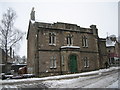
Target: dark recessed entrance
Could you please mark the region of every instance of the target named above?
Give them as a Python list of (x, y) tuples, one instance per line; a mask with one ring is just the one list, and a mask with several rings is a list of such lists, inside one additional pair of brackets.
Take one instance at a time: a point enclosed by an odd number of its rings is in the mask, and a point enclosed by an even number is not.
[(69, 69), (71, 73), (77, 72), (78, 71), (77, 66), (77, 56), (75, 55), (70, 55), (69, 60), (70, 58), (69, 63)]

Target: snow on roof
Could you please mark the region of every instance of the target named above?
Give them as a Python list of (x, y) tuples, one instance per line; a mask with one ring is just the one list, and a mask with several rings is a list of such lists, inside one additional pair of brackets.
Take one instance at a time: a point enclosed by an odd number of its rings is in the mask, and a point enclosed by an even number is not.
[(117, 41), (113, 41), (109, 38), (107, 38), (106, 41), (106, 45), (107, 47), (114, 46), (115, 46), (116, 42)]
[(30, 20), (33, 25), (36, 21), (34, 20)]
[(116, 38), (116, 36), (115, 35), (111, 35), (108, 37)]
[(60, 48), (75, 48), (80, 49), (80, 47), (78, 46), (63, 46)]

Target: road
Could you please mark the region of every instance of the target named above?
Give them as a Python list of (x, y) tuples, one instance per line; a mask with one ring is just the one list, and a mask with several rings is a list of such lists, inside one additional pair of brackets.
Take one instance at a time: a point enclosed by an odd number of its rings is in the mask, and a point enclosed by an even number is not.
[[(109, 88), (109, 86), (113, 84), (115, 82), (120, 81), (120, 80), (117, 79), (120, 79), (118, 76), (118, 74), (119, 76), (118, 71), (111, 71), (113, 72), (108, 72), (97, 75), (84, 77), (74, 78), (76, 79), (62, 80), (55, 80), (47, 81), (43, 82), (47, 85), (46, 86), (48, 85), (49, 88)], [(120, 85), (117, 85), (117, 86), (113, 88), (118, 88), (118, 86), (120, 86)]]
[(120, 88), (120, 85), (117, 84), (120, 84), (120, 76), (119, 78), (120, 72), (117, 71), (119, 70), (113, 70), (111, 71), (110, 71), (102, 73), (100, 72), (96, 75), (81, 76), (73, 78), (65, 79), (66, 78), (62, 79), (51, 80), (35, 81), (30, 82), (28, 81), (29, 82), (24, 81), (19, 83), (11, 83), (10, 85), (10, 83), (3, 85), (2, 86), (3, 90), (5, 90), (5, 88), (20, 88), (22, 89), (18, 89), (21, 90), (23, 89), (21, 88), (25, 88), (23, 90), (26, 88), (43, 88), (43, 89), (47, 88), (45, 89), (50, 88)]

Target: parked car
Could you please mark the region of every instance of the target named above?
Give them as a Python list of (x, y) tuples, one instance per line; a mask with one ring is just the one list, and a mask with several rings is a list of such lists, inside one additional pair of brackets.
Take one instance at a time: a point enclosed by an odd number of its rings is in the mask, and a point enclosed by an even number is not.
[(0, 75), (0, 79), (4, 80), (7, 79), (19, 79), (28, 78), (32, 78), (36, 76), (33, 74), (22, 74), (14, 76), (15, 75), (6, 75), (5, 73), (1, 73)]
[(9, 79), (13, 77), (13, 75), (5, 75), (6, 79), (9, 78)]
[(36, 76), (33, 74), (23, 74), (23, 76), (22, 74), (23, 78), (32, 78)]
[(12, 79), (23, 79), (23, 76), (19, 75), (18, 76), (14, 76), (10, 78)]
[(13, 77), (13, 75), (6, 75), (5, 73), (1, 73), (0, 75), (0, 79), (5, 80), (5, 79), (9, 79)]
[(1, 73), (0, 75), (0, 79), (5, 80), (3, 79), (8, 79), (5, 77), (5, 73)]

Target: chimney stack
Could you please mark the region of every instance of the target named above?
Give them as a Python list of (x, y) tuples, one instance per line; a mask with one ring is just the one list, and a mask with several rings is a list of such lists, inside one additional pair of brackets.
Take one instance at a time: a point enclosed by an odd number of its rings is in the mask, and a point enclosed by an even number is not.
[(93, 32), (93, 36), (94, 35), (98, 36), (98, 28), (97, 30), (96, 25), (91, 25), (90, 28), (91, 28)]
[(30, 19), (34, 21), (35, 21), (35, 14), (34, 7), (33, 7), (30, 15), (31, 15)]

